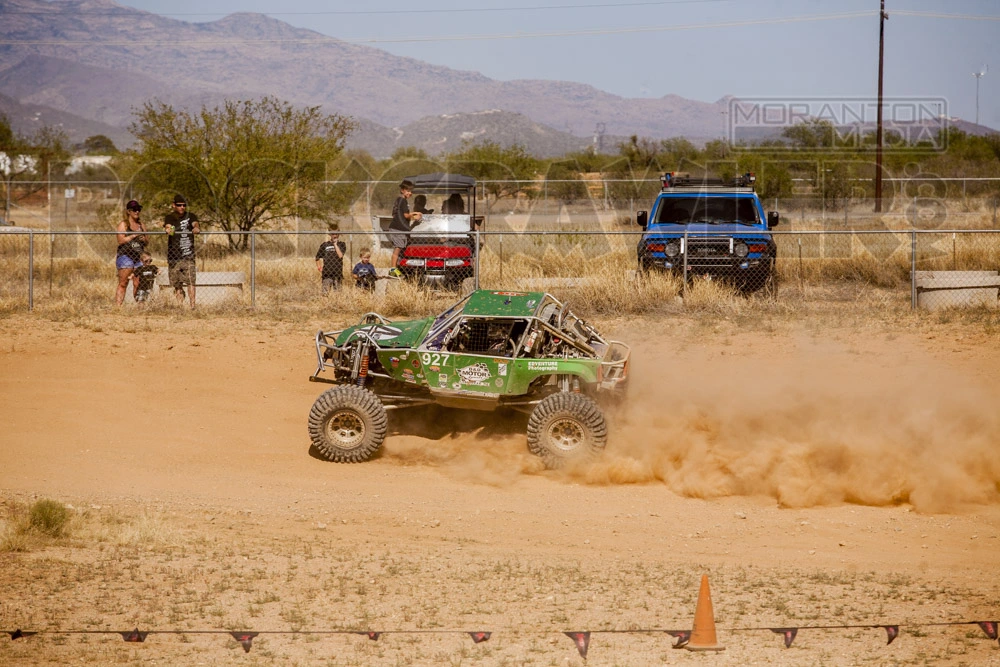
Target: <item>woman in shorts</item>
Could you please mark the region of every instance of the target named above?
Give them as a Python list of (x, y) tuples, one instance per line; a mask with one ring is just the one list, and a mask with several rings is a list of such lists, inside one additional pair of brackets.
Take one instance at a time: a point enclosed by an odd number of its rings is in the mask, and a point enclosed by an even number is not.
[(133, 290), (138, 287), (138, 276), (134, 276), (134, 270), (142, 266), (141, 257), (147, 243), (146, 230), (140, 218), (142, 207), (137, 200), (131, 200), (126, 204), (123, 216), (117, 227), (117, 242), (116, 265), (118, 280), (116, 295), (116, 302), (119, 307), (123, 304), (129, 280), (133, 280)]

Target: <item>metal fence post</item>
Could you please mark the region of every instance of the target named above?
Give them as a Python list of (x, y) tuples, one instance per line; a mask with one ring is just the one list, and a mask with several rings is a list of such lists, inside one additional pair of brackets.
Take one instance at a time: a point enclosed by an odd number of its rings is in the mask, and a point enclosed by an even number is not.
[(28, 305), (29, 311), (33, 310), (33, 272), (34, 236), (33, 232), (29, 231), (29, 250), (28, 273), (29, 274), (28, 281)]
[(799, 276), (800, 290), (804, 295), (804, 269), (803, 265), (802, 244), (802, 239), (800, 235), (797, 240), (798, 242)]
[(686, 298), (688, 274), (688, 263), (687, 259), (688, 239), (688, 232), (685, 231), (682, 240), (681, 253), (683, 258), (682, 279), (682, 301), (686, 302)]
[(480, 249), (481, 241), (480, 232), (477, 228), (475, 231), (475, 253), (474, 251), (475, 262), (474, 275), (475, 273), (474, 284), (476, 290), (480, 289)]
[(250, 268), (250, 282), (251, 302), (251, 306), (255, 308), (255, 246), (256, 232), (251, 229), (251, 255), (250, 259), (251, 263)]
[(912, 230), (911, 233), (911, 310), (915, 310), (917, 306), (916, 266), (917, 266), (916, 256), (917, 244), (917, 234), (916, 230)]

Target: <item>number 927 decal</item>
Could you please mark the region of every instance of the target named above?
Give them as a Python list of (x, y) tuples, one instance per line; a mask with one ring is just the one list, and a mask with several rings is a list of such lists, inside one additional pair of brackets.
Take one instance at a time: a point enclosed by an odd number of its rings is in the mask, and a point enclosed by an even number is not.
[(428, 353), (421, 353), (421, 360), (424, 366), (437, 365), (446, 365), (451, 355), (450, 354)]

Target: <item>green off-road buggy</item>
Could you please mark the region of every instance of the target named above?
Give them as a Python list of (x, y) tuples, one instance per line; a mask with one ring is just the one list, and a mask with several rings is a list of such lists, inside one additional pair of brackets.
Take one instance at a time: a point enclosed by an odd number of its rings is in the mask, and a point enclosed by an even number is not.
[(377, 452), (387, 433), (387, 411), (433, 404), (452, 408), (486, 410), (509, 407), (530, 413), (527, 428), (528, 448), (551, 468), (562, 466), (566, 461), (600, 452), (606, 445), (607, 427), (599, 399), (620, 397), (626, 388), (630, 350), (625, 343), (607, 340), (555, 298), (546, 293), (480, 290), (473, 292), (436, 317), (407, 321), (390, 321), (374, 312), (364, 315), (358, 325), (338, 331), (318, 332), (315, 340), (319, 366), (309, 380), (337, 385), (319, 396), (309, 414), (309, 431), (313, 445), (325, 459), (341, 462), (365, 461)]

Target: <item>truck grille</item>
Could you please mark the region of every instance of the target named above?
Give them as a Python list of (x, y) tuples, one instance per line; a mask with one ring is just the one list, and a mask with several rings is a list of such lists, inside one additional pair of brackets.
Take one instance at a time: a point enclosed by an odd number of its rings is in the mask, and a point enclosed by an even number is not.
[(698, 239), (689, 237), (687, 244), (687, 262), (689, 267), (703, 267), (726, 266), (732, 265), (735, 259), (730, 250), (731, 244), (729, 238)]

